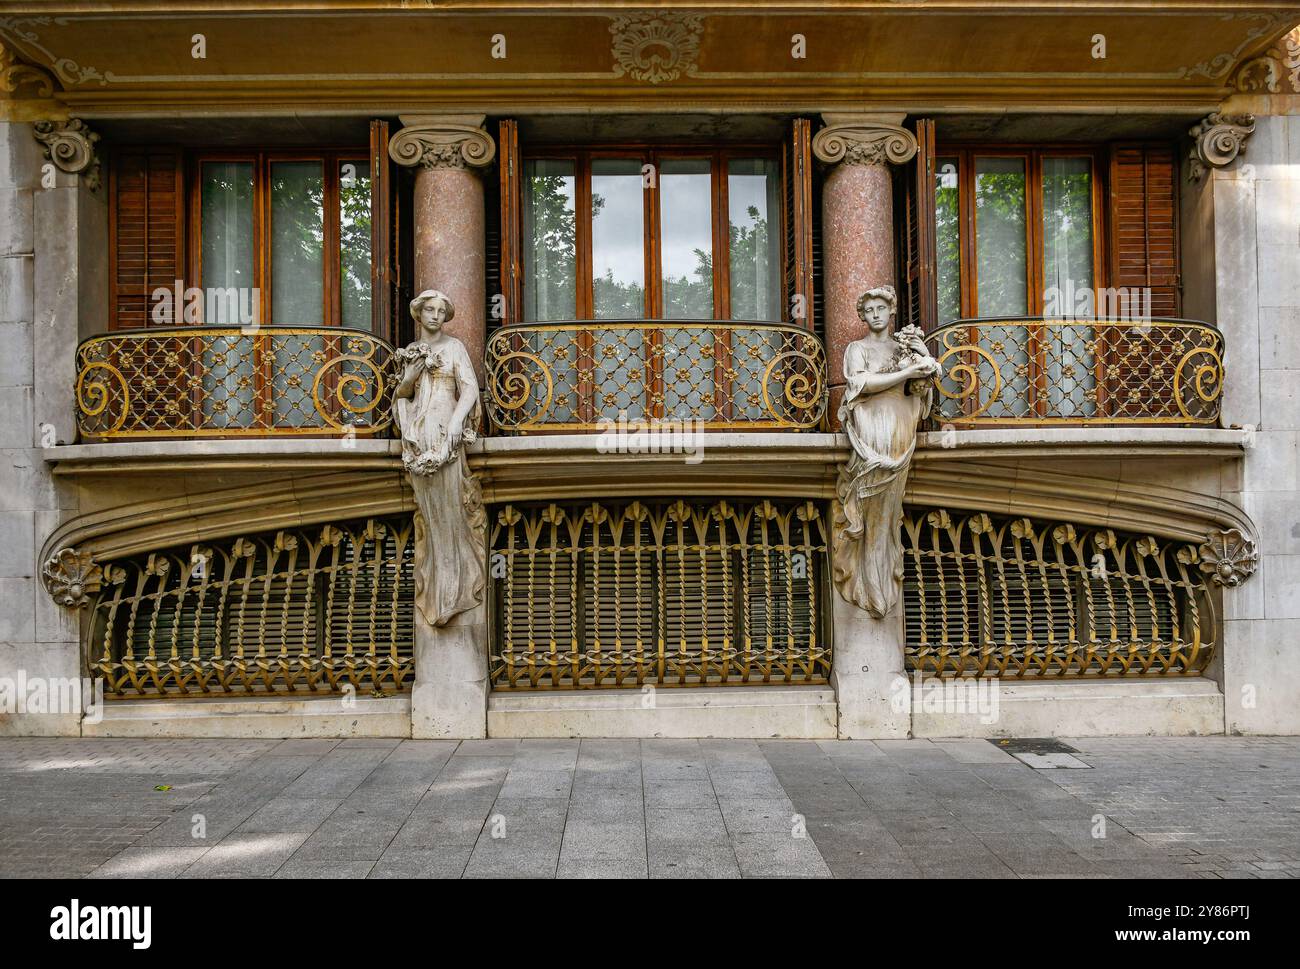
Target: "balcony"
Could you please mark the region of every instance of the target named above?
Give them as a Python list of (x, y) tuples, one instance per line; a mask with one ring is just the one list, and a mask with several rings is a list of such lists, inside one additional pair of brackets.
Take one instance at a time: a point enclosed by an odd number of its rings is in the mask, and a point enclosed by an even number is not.
[(391, 347), (367, 332), (333, 327), (248, 327), (192, 326), (173, 329), (121, 331), (85, 339), (77, 350), (76, 400), (78, 423), (83, 441), (103, 441), (116, 439), (387, 435), (391, 422)]
[(784, 324), (740, 322), (620, 321), (519, 324), (498, 329), (488, 340), (486, 356), (488, 414), (497, 433), (582, 432), (604, 429), (611, 422), (690, 422), (709, 430), (807, 430), (820, 426), (827, 404), (826, 364), (822, 341), (805, 329)]
[(955, 321), (927, 334), (926, 341), (942, 368), (932, 427), (971, 427), (1055, 425), (1111, 425), (1218, 426), (1224, 381), (1224, 338), (1214, 325), (1174, 318), (1134, 321), (987, 318)]

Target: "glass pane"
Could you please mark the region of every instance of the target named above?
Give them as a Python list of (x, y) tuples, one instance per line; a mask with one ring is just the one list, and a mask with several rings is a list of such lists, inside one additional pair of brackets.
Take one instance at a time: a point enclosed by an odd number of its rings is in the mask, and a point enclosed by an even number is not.
[[(201, 233), (202, 285), (206, 293), (213, 293), (212, 311), (204, 316), (205, 322), (212, 325), (237, 325), (253, 323), (253, 319), (240, 319), (241, 314), (249, 317), (256, 312), (257, 301), (254, 297), (253, 170), (251, 162), (206, 162), (202, 165), (201, 208)], [(179, 313), (176, 322), (182, 322)]]
[[(1045, 316), (1084, 320), (1096, 316), (1094, 283), (1091, 162), (1090, 158), (1046, 157), (1042, 159), (1043, 181), (1044, 295)], [(1047, 370), (1047, 389), (1052, 413), (1068, 417), (1095, 416), (1096, 406), (1095, 356), (1089, 349), (1094, 334), (1092, 327), (1069, 323), (1046, 328), (1049, 336), (1044, 340)]]
[(272, 163), (270, 177), (271, 207), (271, 279), (272, 299), (271, 322), (278, 324), (321, 324), (323, 315), (323, 239), (324, 229), (322, 164), (316, 161)]
[(592, 163), (592, 254), (594, 319), (642, 319), (645, 311), (644, 230), (643, 190), (641, 163), (639, 159), (594, 159)]
[(573, 320), (576, 316), (576, 228), (575, 163), (570, 160), (537, 159), (526, 162), (524, 186), (524, 215), (525, 265), (523, 318), (528, 321)]
[(986, 158), (976, 158), (975, 180), (978, 316), (1024, 316), (1027, 312), (1026, 205), (1025, 163), (1023, 158)]
[(339, 162), (340, 290), (341, 320), (344, 326), (370, 330), (372, 325), (371, 306), (371, 173), (368, 159)]
[(1043, 179), (1044, 299), (1045, 313), (1050, 316), (1093, 317), (1093, 247), (1091, 161), (1087, 158), (1043, 157)]
[(773, 159), (731, 159), (728, 164), (729, 271), (730, 315), (732, 320), (781, 321), (780, 283), (779, 190), (778, 162)]
[(943, 324), (961, 317), (960, 237), (959, 228), (959, 170), (957, 158), (939, 157), (937, 161), (935, 177), (935, 196), (938, 306), (938, 323)]
[(660, 173), (660, 199), (662, 295), (664, 319), (713, 319), (712, 215), (711, 164), (708, 159), (673, 159), (663, 161)]

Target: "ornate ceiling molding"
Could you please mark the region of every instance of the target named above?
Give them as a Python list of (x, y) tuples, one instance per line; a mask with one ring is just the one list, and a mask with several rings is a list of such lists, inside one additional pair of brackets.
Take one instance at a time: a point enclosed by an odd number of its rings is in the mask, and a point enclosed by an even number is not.
[(1262, 55), (1247, 62), (1238, 70), (1233, 84), (1240, 93), (1300, 94), (1300, 27), (1296, 27)]
[(92, 83), (103, 86), (116, 79), (112, 72), (102, 72), (92, 66), (82, 66), (71, 58), (58, 56), (43, 44), (39, 34), (30, 28), (55, 26), (62, 27), (71, 23), (70, 18), (41, 16), (43, 17), (0, 17), (0, 40), (18, 50), (38, 52), (61, 83), (69, 87)]
[(49, 73), (42, 69), (19, 61), (11, 48), (0, 39), (0, 89), (10, 93), (21, 94), (37, 98), (50, 98), (54, 92), (54, 82)]
[[(918, 149), (914, 134), (899, 125), (880, 120), (864, 119), (829, 124), (815, 135), (812, 142), (812, 151), (816, 158), (827, 164), (878, 165), (906, 163), (914, 157)], [(838, 121), (834, 116), (828, 116), (827, 121)]]
[(1219, 19), (1226, 23), (1242, 20), (1255, 22), (1255, 26), (1250, 27), (1242, 41), (1231, 51), (1222, 52), (1191, 67), (1183, 67), (1178, 75), (1182, 80), (1201, 76), (1212, 79), (1224, 78), (1239, 63), (1243, 52), (1253, 43), (1295, 22), (1296, 12), (1279, 13), (1225, 13)]
[(698, 70), (698, 58), (703, 29), (703, 16), (667, 11), (658, 11), (616, 16), (608, 29), (613, 36), (612, 51), (615, 61), (614, 73), (617, 77), (629, 76), (635, 80), (653, 84), (675, 80), (683, 74), (694, 76)]
[(99, 159), (95, 148), (100, 136), (94, 132), (81, 119), (73, 119), (65, 122), (39, 121), (33, 127), (33, 136), (45, 146), (44, 153), (60, 170), (74, 175), (86, 173), (87, 186), (93, 191), (99, 188), (100, 182)]
[(1192, 180), (1200, 180), (1210, 168), (1224, 168), (1245, 151), (1245, 141), (1254, 132), (1255, 122), (1253, 115), (1223, 115), (1215, 113), (1210, 115), (1188, 131), (1194, 143), (1189, 155), (1189, 175)]
[(425, 169), (446, 168), (460, 169), (485, 167), (491, 164), (496, 155), (496, 147), (492, 137), (481, 127), (482, 117), (457, 116), (449, 118), (403, 118), (404, 127), (391, 138), (388, 147), (390, 157), (399, 164), (408, 167), (420, 166)]

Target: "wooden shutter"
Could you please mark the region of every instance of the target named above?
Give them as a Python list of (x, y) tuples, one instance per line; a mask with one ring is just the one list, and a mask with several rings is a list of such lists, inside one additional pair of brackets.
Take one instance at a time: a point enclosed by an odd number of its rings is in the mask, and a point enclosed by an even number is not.
[(897, 176), (900, 190), (895, 194), (899, 204), (895, 219), (898, 230), (897, 250), (898, 276), (901, 286), (898, 322), (902, 325), (915, 325), (928, 332), (937, 326), (935, 176), (934, 121), (919, 118), (914, 125), (918, 149), (913, 165), (899, 171)]
[(503, 297), (502, 317), (497, 322), (489, 312), (488, 321), (510, 324), (520, 322), (523, 317), (522, 292), (522, 160), (519, 154), (517, 122), (513, 120), (502, 120), (499, 125), (498, 149), (499, 185), (499, 249), (495, 255), (499, 260), (497, 267), (499, 292)]
[(1151, 316), (1156, 317), (1178, 317), (1181, 312), (1177, 186), (1178, 157), (1173, 146), (1168, 144), (1119, 144), (1112, 146), (1110, 172), (1110, 286), (1117, 288), (1149, 288), (1151, 292)]
[[(812, 128), (809, 119), (795, 119), (783, 153), (783, 174), (785, 250), (785, 307), (782, 317), (788, 322), (814, 329), (816, 323), (814, 277), (814, 223), (811, 150)], [(794, 318), (795, 295), (802, 295), (805, 308), (805, 319)]]
[(184, 321), (178, 312), (175, 320), (156, 321), (152, 319), (150, 293), (157, 288), (172, 290), (183, 274), (183, 166), (180, 152), (172, 149), (126, 149), (115, 153), (110, 166), (109, 198), (110, 300), (109, 328), (114, 330), (180, 324)]
[(393, 164), (388, 154), (389, 128), (387, 121), (373, 119), (370, 124), (371, 236), (372, 334), (391, 341), (396, 337), (393, 309), (395, 298), (396, 276), (394, 263), (396, 222), (394, 191)]

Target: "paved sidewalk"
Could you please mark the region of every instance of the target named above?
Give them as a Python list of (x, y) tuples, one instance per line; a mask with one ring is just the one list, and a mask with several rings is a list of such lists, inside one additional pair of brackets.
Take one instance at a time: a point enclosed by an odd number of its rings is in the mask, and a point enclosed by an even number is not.
[(986, 741), (469, 741), (0, 740), (0, 876), (181, 877), (486, 877), (988, 876), (993, 877), (1295, 877), (1300, 874), (1300, 738), (1070, 739), (1088, 769), (1032, 769)]

